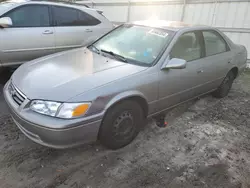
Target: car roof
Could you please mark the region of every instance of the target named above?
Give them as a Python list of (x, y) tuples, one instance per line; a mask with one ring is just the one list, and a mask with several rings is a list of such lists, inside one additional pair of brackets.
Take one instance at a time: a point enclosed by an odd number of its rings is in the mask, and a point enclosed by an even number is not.
[(89, 8), (89, 6), (85, 4), (76, 3), (68, 1), (58, 0), (27, 0), (25, 1), (34, 2), (46, 2), (50, 4), (51, 3), (55, 4), (54, 3), (58, 4), (71, 5), (83, 6), (84, 7)]
[(190, 24), (183, 22), (176, 21), (158, 20), (144, 20), (142, 21), (135, 21), (130, 23), (132, 24), (146, 26), (160, 28), (169, 30), (174, 31), (178, 31), (182, 29), (191, 29), (189, 28), (196, 29), (210, 29), (213, 27), (202, 25), (198, 25)]
[(60, 0), (6, 0), (8, 1), (4, 1), (4, 3), (7, 3), (18, 6), (18, 5), (25, 4), (35, 3), (40, 4), (44, 4), (57, 5), (72, 6), (76, 7), (77, 6), (79, 7), (80, 6), (84, 8), (87, 8), (92, 9), (88, 7), (90, 6), (88, 6), (84, 4), (77, 3), (71, 2)]

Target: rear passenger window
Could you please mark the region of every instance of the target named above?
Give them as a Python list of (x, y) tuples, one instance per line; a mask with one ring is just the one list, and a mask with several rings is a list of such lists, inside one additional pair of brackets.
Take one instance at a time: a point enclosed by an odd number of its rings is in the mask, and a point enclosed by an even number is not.
[(78, 15), (77, 10), (68, 8), (60, 7), (54, 7), (53, 9), (55, 25), (58, 26), (73, 26), (77, 25), (78, 17)]
[(79, 12), (79, 16), (78, 14), (79, 18), (79, 24), (82, 25), (90, 26), (97, 25), (102, 22), (99, 21), (99, 20), (88, 14), (84, 12), (80, 11)]
[(190, 61), (195, 60), (201, 58), (201, 47), (199, 38), (196, 33), (192, 32), (188, 32), (190, 33), (186, 33), (179, 37), (179, 38), (176, 43), (173, 47), (171, 51), (170, 56), (172, 58), (176, 58), (183, 59), (187, 61)]
[(54, 17), (54, 21), (56, 26), (85, 26), (96, 25), (100, 23), (101, 22), (92, 16), (82, 11), (76, 9), (63, 7), (55, 6), (53, 9)]
[(220, 34), (214, 31), (203, 31), (203, 35), (205, 43), (206, 55), (206, 56), (210, 56), (221, 53), (228, 51), (228, 47), (227, 44)]

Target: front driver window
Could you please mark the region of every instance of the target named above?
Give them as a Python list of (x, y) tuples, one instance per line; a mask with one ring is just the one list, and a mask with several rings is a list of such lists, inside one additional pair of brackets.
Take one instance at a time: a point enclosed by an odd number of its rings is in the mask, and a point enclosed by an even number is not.
[(12, 27), (45, 27), (50, 26), (49, 13), (49, 7), (44, 5), (30, 5), (26, 6), (23, 6), (12, 11), (11, 11), (4, 16), (9, 17), (11, 18), (13, 23)]
[(195, 60), (201, 58), (201, 48), (199, 38), (196, 33), (192, 32), (188, 32), (190, 33), (186, 33), (179, 37), (179, 38), (173, 47), (171, 51), (170, 56), (172, 58), (176, 58), (183, 59), (187, 61), (190, 61)]

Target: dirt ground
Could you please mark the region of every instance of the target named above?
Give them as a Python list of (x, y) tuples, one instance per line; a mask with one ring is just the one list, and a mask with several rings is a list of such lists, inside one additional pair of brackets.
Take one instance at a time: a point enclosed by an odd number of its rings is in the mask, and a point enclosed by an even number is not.
[(115, 151), (107, 150), (97, 143), (66, 150), (54, 150), (36, 144), (26, 138), (17, 128), (6, 111), (6, 107), (1, 96), (0, 103), (0, 188), (16, 187), (21, 188), (27, 187), (32, 188), (93, 188), (97, 187), (106, 188), (132, 188), (145, 187), (189, 188), (193, 187), (216, 188), (250, 188), (250, 74), (245, 72), (236, 82), (228, 97), (220, 100), (213, 98), (209, 95), (182, 105), (172, 110), (167, 114), (166, 119), (169, 123), (166, 128), (158, 128), (151, 119), (133, 143), (122, 149)]

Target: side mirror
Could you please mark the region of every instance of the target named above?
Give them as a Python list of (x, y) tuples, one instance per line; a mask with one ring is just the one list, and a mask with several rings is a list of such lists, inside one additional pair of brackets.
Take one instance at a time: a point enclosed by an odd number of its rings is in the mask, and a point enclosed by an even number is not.
[(186, 68), (187, 62), (187, 61), (183, 59), (174, 58), (170, 60), (166, 63), (168, 64), (163, 64), (165, 65), (161, 68), (164, 69), (182, 69)]
[(10, 26), (12, 26), (12, 22), (11, 18), (7, 17), (2, 17), (4, 18), (0, 18), (0, 26), (4, 28), (6, 28)]

